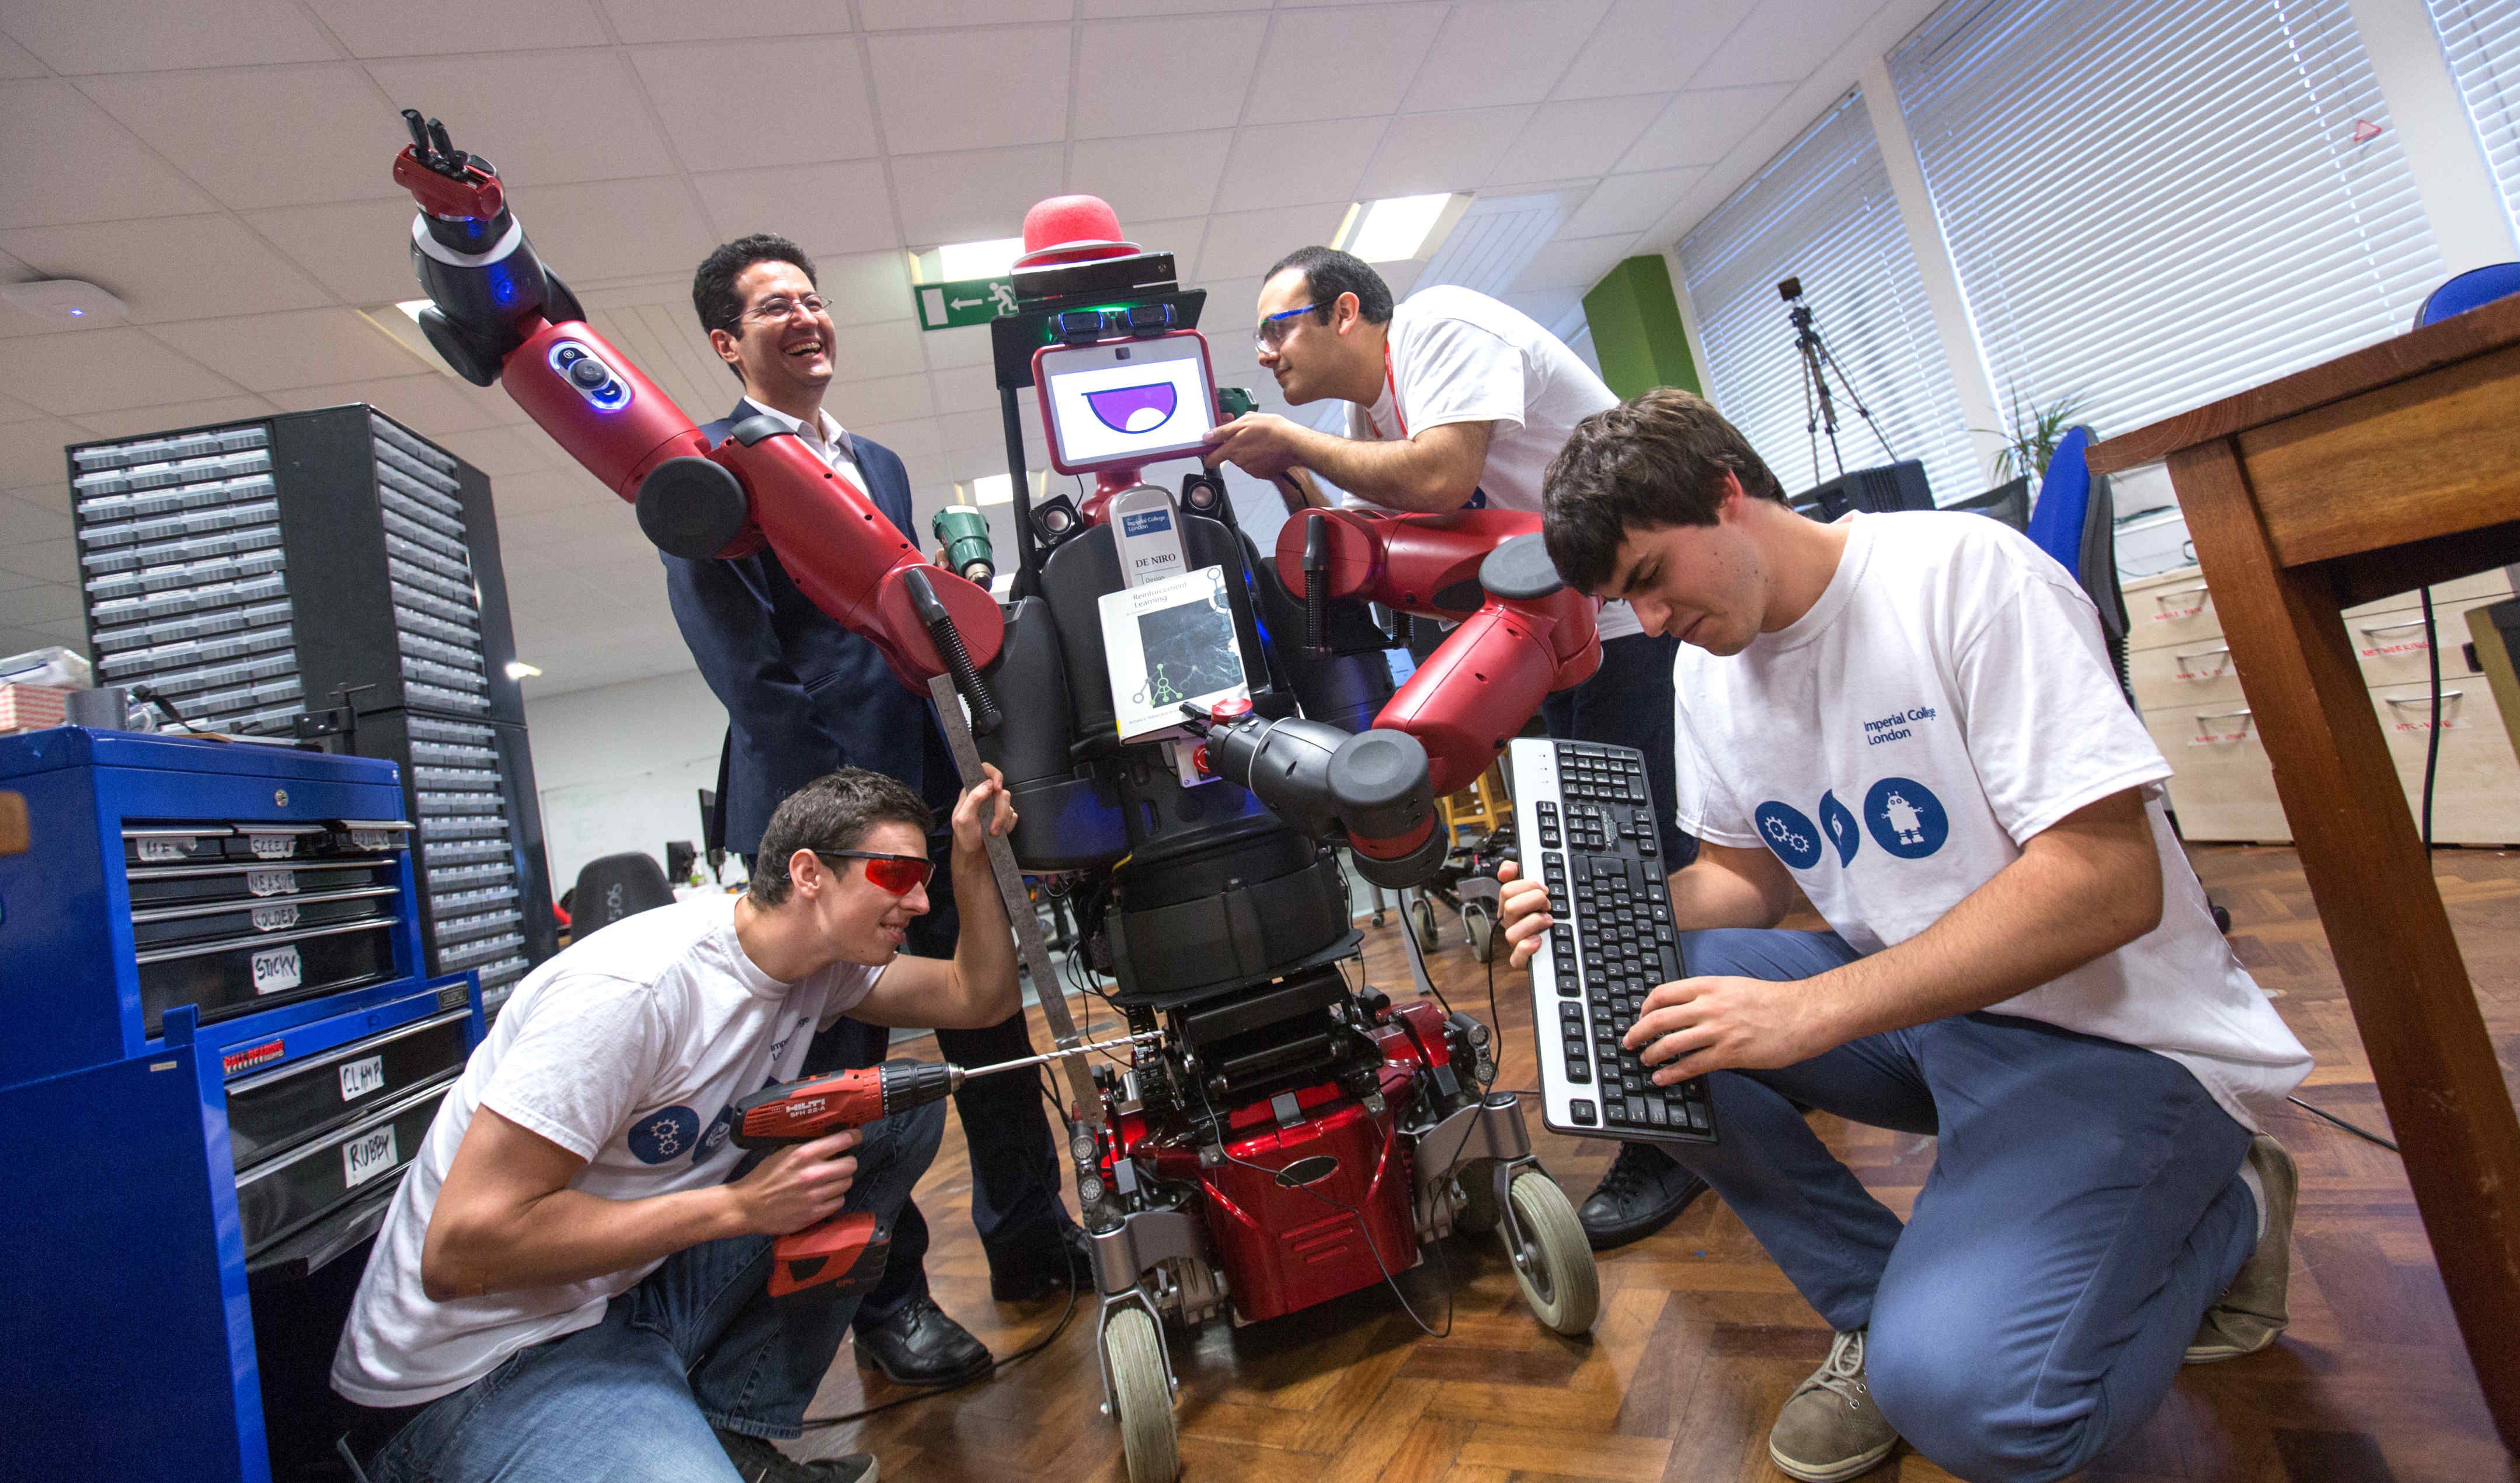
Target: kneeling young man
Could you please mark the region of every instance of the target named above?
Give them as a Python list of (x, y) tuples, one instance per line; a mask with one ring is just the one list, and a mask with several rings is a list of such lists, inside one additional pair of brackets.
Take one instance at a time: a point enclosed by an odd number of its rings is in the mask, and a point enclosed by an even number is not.
[[(1847, 1479), (1880, 1462), (1901, 1438), (1964, 1479), (2047, 1480), (2072, 1473), (2143, 1423), (2182, 1364), (2261, 1349), (2282, 1328), (2294, 1169), (2251, 1115), (2297, 1085), (2311, 1060), (2222, 940), (2164, 815), (2158, 784), (2171, 772), (2117, 688), (2092, 603), (2055, 561), (1999, 522), (1960, 513), (1864, 515), (1826, 525), (1800, 517), (1743, 437), (1698, 397), (1660, 389), (1587, 420), (1551, 469), (1544, 530), (1558, 571), (1586, 592), (1630, 601), (1646, 631), (1678, 634), (1678, 822), (1704, 849), (1671, 883), (1688, 974), (1646, 996), (1625, 1041), (1657, 1084), (1710, 1072), (1721, 1143), (1668, 1146), (1722, 1196), (1837, 1334), (1827, 1363), (1787, 1401), (1770, 1435), (1773, 1461), (1798, 1480)], [(1904, 1227), (1804, 1124), (1794, 1101), (1870, 1125), (1938, 1137), (1936, 1164)], [(1550, 924), (1545, 888), (1513, 880), (1502, 905), (1517, 966)], [(1833, 930), (1776, 931), (1798, 883)]]
[(567, 1478), (618, 1483), (804, 1479), (872, 1483), (872, 1458), (798, 1465), (765, 1440), (792, 1437), (850, 1323), (855, 1299), (774, 1306), (766, 1297), (772, 1240), (845, 1209), (893, 1217), (939, 1146), (941, 1102), (770, 1154), (737, 1179), (733, 1103), (798, 1071), (813, 1033), (846, 1015), (896, 1028), (999, 1024), (1019, 1006), (1011, 932), (984, 855), (986, 833), (1006, 833), (1015, 818), (996, 774), (963, 793), (951, 817), (961, 932), (952, 960), (897, 957), (909, 921), (926, 911), (928, 808), (896, 780), (847, 768), (788, 795), (769, 821), (747, 894), (698, 897), (625, 919), (574, 945), (524, 980), (444, 1101), (388, 1212), (333, 1365), (334, 1387), (360, 1410), (351, 1442), (371, 1481)]

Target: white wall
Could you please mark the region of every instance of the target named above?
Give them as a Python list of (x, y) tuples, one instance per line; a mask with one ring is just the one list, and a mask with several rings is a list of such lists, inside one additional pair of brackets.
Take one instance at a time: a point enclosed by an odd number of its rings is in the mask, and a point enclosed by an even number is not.
[(695, 669), (683, 673), (540, 697), (527, 694), (525, 711), (555, 892), (567, 890), (583, 865), (604, 855), (631, 851), (647, 852), (662, 866), (666, 840), (701, 840), (697, 792), (714, 786), (727, 715)]

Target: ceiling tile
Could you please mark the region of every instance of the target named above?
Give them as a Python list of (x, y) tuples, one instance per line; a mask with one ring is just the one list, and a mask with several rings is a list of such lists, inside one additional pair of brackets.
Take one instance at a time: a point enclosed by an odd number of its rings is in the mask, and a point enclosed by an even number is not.
[[(421, 294), (410, 253), (410, 235), (416, 211), (407, 198), (279, 208), (247, 214), (247, 223), (339, 297), (353, 304), (376, 305), (415, 298)], [(570, 272), (566, 263), (546, 260), (565, 280)]]
[(264, 397), (246, 394), (200, 401), (83, 413), (77, 421), (98, 437), (123, 437), (187, 428), (268, 416), (281, 409)]
[(4, 35), (0, 35), (0, 79), (39, 78), (49, 75), (49, 71), (40, 61)]
[(913, 247), (1017, 236), (1029, 206), (1063, 190), (1064, 151), (1058, 144), (896, 160), (893, 166), (895, 198), (899, 203), (905, 240)]
[(1706, 59), (1750, 9), (1750, 0), (1618, 0), (1555, 89), (1558, 98), (1592, 98), (1644, 93), (1675, 88)]
[(1561, 230), (1570, 238), (1641, 233), (1654, 224), (1679, 202), (1686, 190), (1706, 174), (1704, 165), (1606, 177)]
[(1113, 206), (1125, 229), (1134, 233), (1144, 219), (1199, 216), (1208, 211), (1235, 137), (1231, 129), (1190, 133), (1081, 140), (1071, 147), (1066, 180), (1068, 190), (1100, 196)]
[[(749, 41), (638, 50), (631, 55), (685, 169), (717, 170), (868, 157), (879, 153), (856, 40), (847, 36), (763, 45)], [(742, 78), (743, 106), (729, 107), (728, 78)]]
[(677, 178), (661, 177), (545, 187), (518, 201), (517, 208), (545, 263), (570, 284), (591, 283), (650, 274), (689, 275), (715, 246), (688, 188)]
[(0, 425), (32, 420), (44, 415), (40, 410), (6, 397), (0, 397)]
[(159, 0), (80, 0), (74, 4), (11, 4), (5, 20), (10, 36), (59, 73), (81, 74), (335, 60), (338, 53), (292, 0), (189, 0), (174, 6)]
[(916, 319), (915, 306), (905, 254), (882, 250), (818, 261), (819, 286), (829, 302), (835, 325), (843, 327), (889, 319)]
[[(80, 426), (56, 419), (45, 419), (0, 426), (0, 485), (12, 488), (44, 485), (68, 480), (68, 468), (63, 449), (71, 444), (94, 440)], [(0, 366), (9, 365), (8, 348), (0, 348)]]
[(1069, 34), (1067, 27), (1022, 26), (1004, 29), (878, 36), (867, 40), (886, 147), (895, 156), (1044, 143), (1063, 139), (1066, 127)]
[[(590, 0), (430, 0), (426, 10), (416, 14), (408, 0), (303, 0), (352, 54), (364, 58), (439, 55), (461, 50), (496, 48), (496, 38), (530, 38), (531, 44), (544, 47), (600, 46), (609, 41)], [(467, 46), (448, 45), (449, 38), (466, 38)]]
[[(112, 328), (0, 340), (0, 384), (8, 384), (21, 399), (54, 414), (73, 416), (141, 404), (198, 400), (237, 393), (241, 387), (174, 351), (138, 329)], [(0, 470), (0, 485), (19, 483)]]
[(434, 435), (445, 449), (495, 480), (525, 473), (550, 472), (566, 458), (537, 427), (494, 427)]
[(1138, 243), (1148, 251), (1173, 253), (1178, 282), (1194, 285), (1196, 278), (1196, 266), (1206, 223), (1203, 215), (1178, 218), (1139, 220), (1123, 217), (1123, 223), (1128, 239)]
[(1276, 17), (1242, 119), (1248, 123), (1361, 116), (1393, 112), (1428, 51), (1446, 13), (1446, 6), (1411, 4), (1367, 9), (1285, 13)]
[[(952, 26), (974, 26), (1030, 22), (1066, 22), (1073, 16), (1075, 0), (858, 0), (861, 22), (869, 31)], [(1057, 59), (1063, 64), (1066, 55), (1062, 40)]]
[(154, 156), (98, 106), (68, 81), (42, 80), (0, 84), (0, 139), (6, 139), (10, 164), (7, 190), (0, 193), (0, 228), (122, 219), (214, 209), (215, 202)]
[(363, 401), (428, 437), (435, 438), (452, 433), (484, 429), (494, 425), (490, 409), (480, 400), (465, 396), (466, 384), (442, 374), (321, 384), (272, 392), (272, 399), (286, 410), (300, 411)]
[[(74, 585), (80, 581), (75, 543), (68, 538), (0, 547), (0, 570), (43, 582)], [(22, 587), (25, 583), (12, 583), (16, 587)]]
[(848, 0), (598, 0), (620, 41), (630, 44), (677, 41), (711, 41), (743, 37), (787, 37), (851, 30)]
[(837, 383), (914, 375), (925, 371), (917, 320), (904, 319), (858, 325), (839, 331), (833, 357), (835, 387)]
[(1455, 5), (1402, 108), (1412, 112), (1442, 111), (1543, 101), (1607, 10), (1610, 0), (1507, 0), (1503, 3), (1466, 3)]
[(1781, 83), (1751, 87), (1691, 90), (1679, 94), (1617, 163), (1620, 171), (1663, 169), (1686, 165), (1710, 165), (1719, 161), (1794, 91), (1792, 84)]
[[(1190, 19), (1123, 21), (1089, 24), (1082, 28), (1082, 53), (1094, 61), (1077, 80), (1074, 136), (1079, 139), (1173, 133), (1231, 126), (1238, 121), (1268, 25), (1266, 15), (1233, 15)], [(1186, 87), (1149, 86), (1148, 80), (1173, 75), (1186, 58), (1196, 59), (1196, 85)]]
[(1630, 252), (1635, 243), (1635, 233), (1596, 238), (1555, 240), (1543, 247), (1516, 277), (1514, 289), (1524, 292), (1552, 288), (1588, 290)]
[(891, 423), (933, 414), (934, 406), (929, 378), (922, 374), (832, 384), (827, 393), (825, 402), (845, 425)]
[(1763, 0), (1688, 79), (1692, 86), (1800, 82), (1847, 42), (1879, 8), (1878, 0)]
[[(41, 582), (0, 593), (0, 626), (14, 627), (81, 620), (85, 611), (81, 588), (65, 583)], [(30, 510), (15, 501), (0, 499), (0, 547), (36, 539), (30, 534), (22, 536), (13, 534), (12, 509)], [(70, 534), (67, 517), (61, 517), (58, 530), (46, 527), (47, 537), (58, 540)]]
[(131, 321), (142, 324), (209, 316), (314, 307), (331, 302), (327, 291), (232, 217), (225, 214), (146, 219), (132, 222), (21, 229), (0, 234), (0, 246), (47, 276), (85, 279), (109, 290), (131, 305)]
[(1237, 132), (1234, 149), (1216, 195), (1215, 210), (1232, 211), (1336, 202), (1343, 206), (1354, 200), (1354, 190), (1384, 130), (1384, 118), (1369, 118), (1246, 127)]
[(1346, 203), (1328, 203), (1222, 214), (1212, 217), (1200, 257), (1201, 281), (1257, 276), (1295, 247), (1328, 243), (1345, 214)]
[[(572, 462), (542, 472), (493, 476), (494, 509), (501, 526), (503, 548), (508, 544), (511, 521), (542, 512), (599, 506), (614, 497), (598, 479)], [(512, 591), (518, 586), (513, 565), (509, 572)], [(538, 431), (519, 435), (541, 436)]]
[(1362, 199), (1449, 191), (1473, 191), (1489, 177), (1537, 111), (1525, 106), (1440, 113), (1405, 114), (1391, 119), (1378, 150), (1357, 192)]
[(699, 174), (693, 177), (720, 238), (727, 240), (758, 231), (773, 231), (790, 238), (810, 253), (861, 251), (901, 245), (882, 161), (867, 160)]
[(1544, 104), (1487, 181), (1493, 186), (1567, 180), (1602, 174), (1624, 154), (1665, 105), (1665, 94)]
[(81, 85), (85, 93), (227, 206), (247, 208), (405, 195), (390, 177), (391, 161), (408, 138), (389, 101), (354, 64), (222, 70), (92, 79)]
[(163, 325), (152, 332), (158, 339), (250, 390), (261, 391), (414, 375), (430, 370), (416, 355), (351, 309), (334, 308)]
[[(605, 51), (538, 51), (441, 59), (375, 63), (367, 69), (396, 103), (448, 120), (451, 143), (492, 159), (511, 188), (664, 174), (674, 166), (621, 56)], [(515, 202), (531, 232), (531, 190), (518, 191)]]
[(1185, 15), (1236, 11), (1265, 10), (1269, 8), (1268, 0), (1081, 0), (1079, 15), (1086, 19), (1100, 19)]

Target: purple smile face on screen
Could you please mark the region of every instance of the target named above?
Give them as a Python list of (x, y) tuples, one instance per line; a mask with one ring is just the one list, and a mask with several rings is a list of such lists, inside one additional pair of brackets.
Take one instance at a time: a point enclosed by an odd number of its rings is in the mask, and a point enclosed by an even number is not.
[(1145, 433), (1165, 424), (1177, 408), (1177, 386), (1169, 381), (1146, 384), (1087, 392), (1086, 399), (1096, 418), (1114, 432)]

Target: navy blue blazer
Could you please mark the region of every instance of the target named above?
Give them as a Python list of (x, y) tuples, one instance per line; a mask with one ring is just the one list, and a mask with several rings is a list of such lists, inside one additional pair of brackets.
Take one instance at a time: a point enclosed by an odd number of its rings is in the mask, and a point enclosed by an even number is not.
[[(795, 787), (844, 765), (881, 772), (919, 789), (932, 804), (949, 808), (957, 792), (953, 765), (926, 698), (910, 693), (894, 677), (875, 645), (838, 624), (803, 595), (772, 550), (745, 558), (694, 561), (663, 555), (669, 600), (679, 628), (705, 681), (730, 714), (718, 787), (727, 850), (754, 854), (771, 813)], [(903, 464), (890, 450), (853, 433), (854, 453), (870, 497), (913, 541), (911, 489)], [(712, 447), (757, 408), (744, 399), (728, 418), (701, 427)]]

